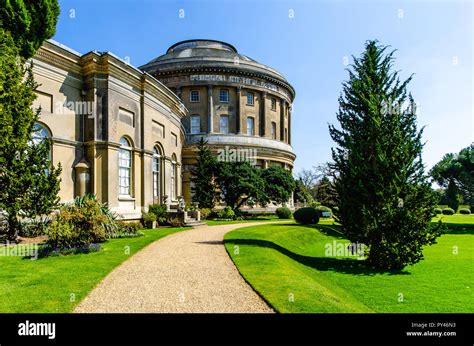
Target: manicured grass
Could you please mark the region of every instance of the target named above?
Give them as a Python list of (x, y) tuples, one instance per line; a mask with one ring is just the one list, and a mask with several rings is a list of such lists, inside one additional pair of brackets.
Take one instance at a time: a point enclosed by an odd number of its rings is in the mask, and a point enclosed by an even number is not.
[(228, 233), (225, 238), (225, 246), (244, 278), (279, 312), (474, 312), (474, 215), (441, 216), (448, 229), (448, 233), (441, 236), (436, 244), (425, 248), (424, 253), (425, 259), (416, 265), (407, 267), (401, 271), (383, 272), (365, 267), (362, 261), (350, 256), (327, 257), (325, 253), (325, 246), (335, 241), (339, 243), (349, 243), (337, 231), (338, 226), (332, 225), (332, 221), (321, 221), (316, 227), (304, 227), (291, 222), (279, 224), (253, 226), (239, 229)]
[(266, 216), (264, 217), (257, 217), (249, 219), (241, 220), (203, 220), (207, 225), (212, 226), (221, 225), (234, 224), (245, 223), (256, 222), (275, 221), (279, 221), (278, 217), (274, 216)]
[(101, 244), (103, 249), (97, 253), (51, 257), (34, 260), (17, 257), (0, 256), (0, 313), (26, 313), (71, 312), (78, 303), (113, 269), (145, 246), (167, 235), (183, 230), (183, 228), (163, 228), (165, 229), (144, 230), (144, 237), (113, 239)]

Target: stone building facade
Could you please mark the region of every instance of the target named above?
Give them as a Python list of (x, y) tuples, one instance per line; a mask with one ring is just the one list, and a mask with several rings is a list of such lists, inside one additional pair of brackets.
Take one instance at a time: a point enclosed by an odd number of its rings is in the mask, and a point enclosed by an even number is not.
[(184, 41), (171, 46), (165, 54), (137, 69), (111, 53), (94, 51), (84, 54), (80, 54), (52, 40), (45, 42), (33, 59), (35, 80), (39, 83), (35, 107), (41, 106), (38, 136), (49, 136), (52, 140), (52, 160), (55, 166), (60, 162), (63, 168), (60, 195), (62, 202), (87, 193), (94, 193), (102, 201), (108, 203), (113, 210), (126, 219), (138, 219), (151, 203), (166, 203), (170, 208), (177, 205), (183, 196), (188, 204), (191, 200), (190, 171), (196, 156), (196, 142), (204, 136), (216, 154), (225, 150), (249, 150), (257, 166), (281, 165), (291, 171), (295, 157), (291, 145), (291, 107), (295, 94), (294, 89), (279, 72), (238, 53), (234, 47), (224, 42), (209, 40)]
[(181, 193), (181, 158), (185, 137), (184, 128), (180, 120), (188, 113), (175, 94), (153, 77), (109, 53), (92, 52), (82, 55), (52, 41), (46, 41), (33, 60), (35, 80), (39, 83), (35, 107), (41, 106), (40, 135), (52, 137), (52, 160), (55, 166), (61, 161), (62, 168), (60, 196), (61, 200), (68, 201), (87, 192), (96, 194), (100, 200), (108, 203), (112, 209), (126, 219), (140, 218), (142, 211), (152, 203), (177, 203)]
[(279, 72), (248, 57), (238, 53), (237, 49), (228, 43), (212, 40), (189, 40), (177, 43), (170, 47), (165, 54), (140, 67), (140, 69), (151, 74), (172, 90), (184, 104), (189, 112), (182, 120), (186, 133), (186, 145), (183, 149), (183, 192), (186, 202), (191, 200), (190, 170), (195, 162), (196, 148), (195, 144), (203, 136), (217, 155), (225, 151), (238, 150), (253, 154), (252, 160), (257, 166), (265, 168), (271, 165), (279, 165), (291, 171), (295, 157), (291, 145), (291, 106), (295, 96), (295, 90)]

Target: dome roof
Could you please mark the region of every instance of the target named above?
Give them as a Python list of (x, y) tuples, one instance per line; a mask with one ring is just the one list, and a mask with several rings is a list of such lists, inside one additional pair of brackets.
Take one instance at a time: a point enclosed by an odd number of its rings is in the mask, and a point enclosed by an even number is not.
[(193, 39), (179, 42), (169, 47), (166, 53), (152, 60), (139, 68), (153, 75), (158, 76), (167, 74), (185, 69), (216, 68), (223, 68), (268, 78), (284, 84), (291, 92), (294, 96), (294, 90), (282, 74), (270, 67), (260, 63), (245, 55), (239, 54), (236, 48), (230, 44), (221, 41), (206, 39)]

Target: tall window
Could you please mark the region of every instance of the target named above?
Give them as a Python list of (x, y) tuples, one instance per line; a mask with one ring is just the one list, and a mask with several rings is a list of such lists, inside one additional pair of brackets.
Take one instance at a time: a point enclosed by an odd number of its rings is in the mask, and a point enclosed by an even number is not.
[(220, 133), (224, 133), (225, 134), (229, 133), (229, 117), (226, 115), (221, 115), (220, 118)]
[(197, 134), (201, 132), (200, 125), (200, 116), (198, 115), (192, 115), (191, 118), (191, 134)]
[(219, 98), (221, 103), (228, 103), (229, 101), (229, 93), (227, 89), (220, 89), (220, 91)]
[(198, 90), (191, 90), (190, 93), (190, 102), (199, 102), (200, 100), (200, 95)]
[(252, 136), (254, 135), (254, 118), (252, 117), (247, 117), (247, 135)]
[(254, 93), (250, 92), (247, 92), (247, 105), (254, 105)]
[(271, 137), (272, 139), (276, 139), (276, 122), (272, 122), (271, 125)]
[(32, 135), (32, 138), (33, 142), (35, 145), (39, 144), (42, 140), (47, 139), (50, 137), (49, 131), (48, 131), (46, 127), (39, 123), (35, 123), (34, 127), (34, 131)]
[(152, 172), (153, 176), (153, 197), (156, 198), (160, 198), (161, 192), (161, 154), (158, 148), (158, 147), (155, 146), (153, 152)]
[(132, 148), (130, 143), (124, 136), (120, 140), (120, 144), (121, 146), (119, 152), (119, 195), (131, 195), (131, 178), (132, 152)]
[(272, 111), (276, 111), (276, 100), (277, 99), (273, 98), (271, 100), (271, 109)]
[(175, 200), (177, 197), (177, 166), (176, 157), (173, 153), (171, 165), (171, 199)]

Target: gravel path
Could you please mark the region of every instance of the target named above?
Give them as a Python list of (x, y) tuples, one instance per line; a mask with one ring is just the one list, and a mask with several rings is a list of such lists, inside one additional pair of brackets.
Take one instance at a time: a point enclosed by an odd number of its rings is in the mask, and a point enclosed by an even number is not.
[(243, 312), (268, 313), (273, 311), (253, 290), (242, 278), (224, 248), (223, 239), (225, 233), (240, 227), (244, 227), (262, 223), (247, 223), (215, 226), (201, 226), (167, 236), (151, 244), (130, 258), (114, 270), (76, 307), (75, 312), (177, 312)]

